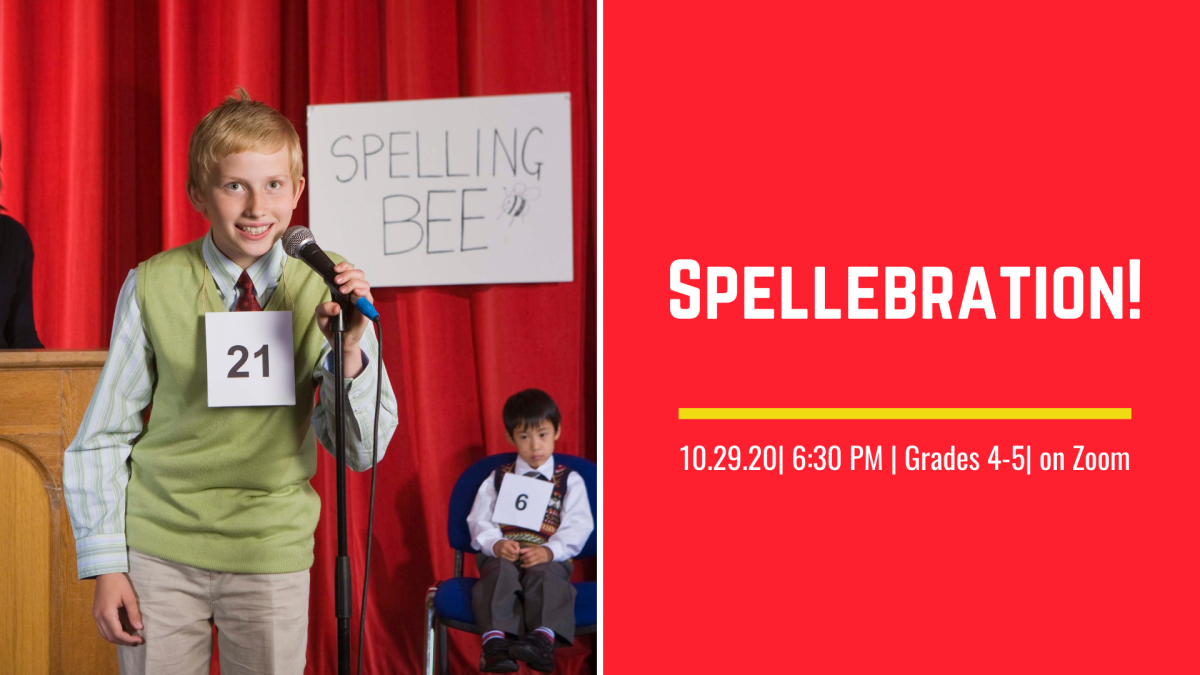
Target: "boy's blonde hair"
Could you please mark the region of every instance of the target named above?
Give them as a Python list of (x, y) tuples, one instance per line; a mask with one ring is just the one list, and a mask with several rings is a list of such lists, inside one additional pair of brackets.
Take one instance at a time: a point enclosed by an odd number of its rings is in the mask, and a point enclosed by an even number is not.
[(295, 191), (303, 174), (303, 156), (299, 136), (291, 123), (286, 117), (263, 102), (251, 100), (245, 89), (239, 86), (232, 95), (207, 114), (195, 128), (190, 138), (187, 183), (187, 189), (204, 189), (211, 184), (215, 167), (221, 159), (229, 155), (249, 151), (270, 154), (277, 152), (281, 147), (288, 147), (290, 158), (290, 178)]

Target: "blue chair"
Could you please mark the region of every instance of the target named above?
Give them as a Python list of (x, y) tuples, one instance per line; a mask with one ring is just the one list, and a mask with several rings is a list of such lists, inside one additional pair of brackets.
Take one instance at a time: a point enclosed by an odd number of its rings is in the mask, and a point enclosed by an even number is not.
[[(463, 577), (464, 555), (477, 553), (472, 547), (467, 519), (480, 485), (497, 468), (516, 459), (516, 452), (489, 456), (474, 463), (458, 479), (450, 497), (448, 527), (448, 540), (455, 553), (454, 577), (437, 583), (428, 590), (425, 605), (426, 618), (425, 675), (433, 675), (435, 662), (441, 675), (449, 673), (447, 626), (477, 634), (484, 632), (475, 624), (471, 604), (472, 588), (478, 579)], [(577, 634), (595, 633), (597, 621), (597, 600), (596, 581), (574, 583), (577, 592), (575, 612)], [(554, 459), (580, 474), (586, 485), (593, 518), (596, 523), (596, 464), (579, 457), (555, 454)], [(596, 528), (575, 560), (596, 557)]]

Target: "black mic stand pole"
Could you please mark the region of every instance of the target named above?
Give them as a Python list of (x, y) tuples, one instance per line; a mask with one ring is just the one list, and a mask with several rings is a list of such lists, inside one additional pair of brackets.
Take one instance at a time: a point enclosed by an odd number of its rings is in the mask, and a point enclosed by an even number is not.
[(335, 441), (337, 498), (337, 529), (338, 543), (335, 578), (335, 608), (338, 627), (338, 675), (350, 675), (351, 642), (350, 623), (352, 611), (350, 565), (348, 555), (346, 509), (346, 461), (344, 403), (345, 395), (343, 345), (347, 314), (354, 310), (347, 302), (340, 302), (341, 311), (330, 320), (334, 339), (333, 350), (335, 363), (334, 374), (336, 384), (335, 423)]

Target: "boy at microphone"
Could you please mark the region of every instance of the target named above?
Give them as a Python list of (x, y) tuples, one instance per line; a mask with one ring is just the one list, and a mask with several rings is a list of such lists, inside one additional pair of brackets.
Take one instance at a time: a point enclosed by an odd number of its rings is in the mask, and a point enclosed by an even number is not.
[[(571, 560), (586, 544), (594, 528), (587, 491), (581, 476), (553, 460), (554, 445), (561, 433), (561, 415), (555, 402), (543, 390), (529, 389), (509, 397), (502, 414), (508, 441), (516, 447), (518, 458), (492, 472), (480, 487), (468, 518), (473, 546), (480, 551), (476, 558), (481, 577), (472, 591), (472, 606), (477, 625), (484, 629), (480, 669), (484, 672), (516, 672), (519, 668), (517, 661), (523, 661), (536, 671), (553, 672), (555, 645), (570, 646), (575, 634), (574, 605), (576, 592), (570, 581), (573, 568)], [(540, 529), (534, 530), (493, 522), (493, 512), (505, 476), (511, 474), (551, 482), (553, 487)], [(514, 644), (510, 638), (523, 638)]]
[[(218, 627), (222, 673), (302, 673), (305, 664), (309, 579), (320, 500), (309, 482), (316, 469), (316, 439), (332, 451), (335, 401), (330, 320), (341, 311), (322, 278), (302, 262), (285, 256), (280, 241), (305, 186), (300, 139), (287, 118), (239, 89), (197, 124), (190, 141), (187, 192), (190, 202), (212, 225), (205, 237), (158, 254), (129, 273), (118, 300), (109, 355), (86, 414), (64, 458), (64, 492), (76, 540), (79, 578), (96, 578), (94, 613), (100, 635), (117, 645), (121, 673), (208, 673), (212, 649), (212, 623)], [(348, 466), (354, 470), (370, 469), (378, 347), (367, 318), (358, 313), (347, 323), (343, 347), (348, 399), (345, 403)], [(262, 311), (258, 318), (287, 323), (287, 315), (265, 316), (274, 311), (291, 312), (292, 353), (259, 352), (241, 371), (231, 362), (206, 355), (206, 315), (247, 322), (256, 317), (213, 313)], [(210, 377), (228, 372), (233, 387), (250, 380), (246, 370), (261, 367), (264, 377), (294, 369), (294, 390), (242, 407), (211, 407)], [(352, 299), (372, 297), (364, 273), (335, 256), (338, 289)], [(380, 460), (397, 423), (395, 399), (385, 373), (379, 424)], [(152, 404), (150, 419), (143, 424), (143, 411)]]

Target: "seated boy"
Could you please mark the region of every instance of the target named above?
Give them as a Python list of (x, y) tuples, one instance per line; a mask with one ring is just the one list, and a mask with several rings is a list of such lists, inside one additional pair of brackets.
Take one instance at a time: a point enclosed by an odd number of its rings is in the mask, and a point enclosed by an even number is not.
[[(190, 141), (187, 192), (192, 204), (212, 225), (206, 237), (153, 256), (129, 273), (118, 300), (109, 355), (85, 416), (64, 458), (64, 491), (76, 539), (79, 577), (97, 579), (93, 613), (102, 637), (117, 644), (121, 673), (208, 673), (212, 649), (212, 623), (219, 628), (221, 673), (302, 673), (305, 664), (309, 579), (320, 500), (309, 482), (317, 466), (315, 435), (330, 450), (335, 407), (329, 318), (341, 312), (321, 277), (301, 261), (285, 256), (280, 242), (305, 185), (299, 137), (287, 118), (240, 90), (239, 98), (229, 97), (198, 124)], [(206, 361), (206, 313), (291, 311), (293, 343), (287, 354), (261, 352), (242, 369), (294, 370), (294, 404), (209, 408), (206, 377), (215, 368), (224, 373), (232, 363)], [(349, 379), (345, 409), (348, 465), (356, 471), (370, 468), (378, 344), (364, 316), (349, 320), (344, 339), (345, 377)], [(379, 455), (380, 459), (396, 426), (396, 400), (384, 374)], [(350, 296), (372, 298), (363, 272), (339, 261), (339, 288)], [(314, 391), (320, 383), (320, 403), (314, 407)], [(143, 424), (143, 411), (152, 404), (150, 419)]]
[[(554, 442), (559, 438), (561, 417), (555, 402), (543, 391), (529, 388), (510, 397), (502, 410), (508, 440), (516, 447), (518, 459), (492, 472), (479, 489), (468, 519), (474, 547), (480, 551), (476, 558), (481, 577), (473, 588), (472, 604), (476, 622), (484, 631), (480, 669), (484, 672), (517, 672), (520, 660), (539, 672), (553, 672), (555, 644), (570, 646), (575, 632), (574, 610), (575, 590), (569, 581), (573, 570), (571, 558), (581, 552), (594, 528), (586, 486), (581, 476), (553, 460)], [(537, 531), (495, 523), (492, 519), (496, 499), (506, 473), (537, 478), (554, 484), (541, 528)], [(524, 636), (521, 641), (511, 645), (508, 636)]]

